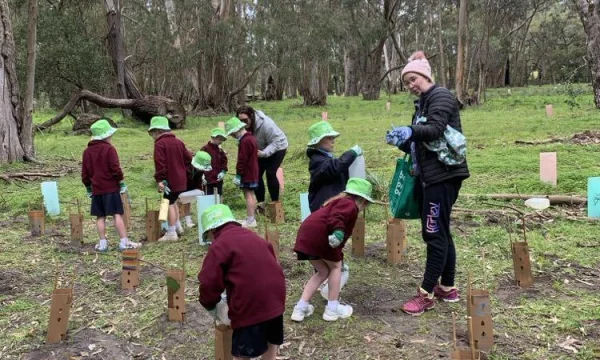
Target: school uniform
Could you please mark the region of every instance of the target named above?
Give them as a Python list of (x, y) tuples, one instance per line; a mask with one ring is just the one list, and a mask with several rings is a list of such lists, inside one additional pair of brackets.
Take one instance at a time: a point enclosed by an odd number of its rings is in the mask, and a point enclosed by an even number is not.
[(317, 211), (329, 198), (337, 195), (344, 190), (349, 179), (349, 166), (353, 163), (357, 156), (355, 152), (351, 150), (344, 152), (339, 158), (335, 158), (333, 154), (317, 148), (309, 147), (306, 153), (310, 160), (309, 164), (310, 180), (308, 192), (309, 206), (311, 212)]
[(233, 336), (232, 355), (239, 357), (258, 357), (267, 351), (267, 344), (281, 345), (283, 341), (283, 317), (286, 293), (283, 270), (277, 261), (272, 246), (253, 232), (243, 228), (238, 223), (227, 223), (214, 231), (215, 239), (205, 257), (198, 279), (200, 283), (200, 292), (199, 301), (206, 309), (214, 309), (221, 298), (222, 291), (226, 291)]
[(91, 215), (101, 217), (124, 213), (123, 206), (120, 195), (120, 183), (124, 178), (117, 152), (113, 145), (106, 141), (102, 140), (93, 140), (88, 143), (88, 147), (83, 151), (82, 168), (82, 183), (87, 187), (91, 186), (92, 192), (92, 196)]
[[(298, 256), (298, 260), (315, 260), (322, 259), (334, 262), (338, 262), (343, 260), (343, 249), (346, 242), (352, 233), (359, 211), (354, 199), (349, 198), (340, 198), (333, 201), (327, 205), (310, 214), (302, 223), (299, 229), (295, 243), (294, 250)], [(340, 230), (344, 232), (344, 238), (340, 246), (333, 248), (329, 245), (328, 237), (336, 230)]]
[(155, 172), (154, 177), (157, 183), (166, 180), (170, 189), (170, 194), (164, 194), (164, 198), (169, 199), (170, 204), (174, 204), (181, 193), (187, 190), (188, 186), (188, 170), (191, 166), (192, 154), (187, 149), (184, 143), (172, 133), (166, 133), (155, 140), (154, 155)]
[(241, 176), (241, 180), (240, 189), (256, 189), (258, 185), (259, 172), (258, 159), (258, 148), (256, 138), (250, 133), (248, 132), (239, 139), (238, 156), (236, 167), (236, 174)]
[(228, 162), (227, 156), (220, 146), (209, 142), (200, 149), (206, 152), (211, 155), (211, 164), (212, 170), (204, 173), (207, 184), (207, 194), (210, 195), (214, 194), (215, 187), (219, 195), (223, 193), (222, 189), (223, 185), (223, 181), (218, 181), (217, 178), (219, 174), (223, 171), (227, 172), (228, 170), (227, 166)]

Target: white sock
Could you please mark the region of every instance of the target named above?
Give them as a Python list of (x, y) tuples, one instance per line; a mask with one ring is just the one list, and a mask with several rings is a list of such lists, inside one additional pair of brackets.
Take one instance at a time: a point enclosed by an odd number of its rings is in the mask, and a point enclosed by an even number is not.
[(120, 240), (120, 244), (122, 247), (126, 246), (128, 242), (128, 238), (121, 238)]
[(300, 309), (305, 310), (308, 308), (309, 302), (303, 301), (304, 300), (299, 300), (296, 306)]
[(334, 311), (336, 311), (338, 307), (339, 303), (339, 301), (328, 301), (327, 307), (331, 310)]
[(182, 227), (180, 220), (177, 220), (176, 225), (176, 229), (181, 229)]
[(185, 218), (185, 220), (187, 224), (191, 224), (192, 223), (192, 219), (191, 215), (186, 215)]
[(251, 223), (255, 221), (255, 217), (253, 216), (247, 216), (246, 222), (249, 223)]
[(166, 232), (171, 233), (176, 233), (176, 226), (168, 226), (168, 231)]

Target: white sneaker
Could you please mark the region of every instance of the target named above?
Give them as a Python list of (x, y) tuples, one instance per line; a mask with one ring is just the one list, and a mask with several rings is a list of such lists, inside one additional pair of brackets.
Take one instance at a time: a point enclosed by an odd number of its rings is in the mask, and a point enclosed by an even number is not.
[(328, 321), (335, 321), (341, 318), (342, 319), (348, 318), (352, 315), (353, 311), (352, 307), (349, 305), (345, 305), (339, 304), (336, 311), (331, 310), (330, 308), (326, 306), (325, 312), (323, 314), (323, 320)]
[(182, 235), (184, 234), (184, 230), (183, 227), (177, 227), (176, 230), (176, 234), (178, 235)]
[(249, 222), (246, 220), (241, 221), (242, 227), (245, 228), (255, 228), (257, 227), (257, 223), (255, 218), (252, 222)]
[(309, 304), (305, 309), (300, 308), (296, 305), (291, 316), (291, 320), (298, 322), (299, 322), (303, 321), (305, 317), (308, 317), (312, 315), (314, 311), (314, 306)]
[(136, 249), (141, 248), (142, 244), (140, 243), (138, 243), (127, 240), (128, 241), (124, 244), (120, 244), (119, 246), (119, 250), (124, 251), (122, 250), (132, 249)]
[(195, 227), (196, 225), (194, 223), (190, 222), (191, 223), (186, 223), (186, 227), (189, 229), (191, 229)]
[(178, 240), (178, 236), (177, 233), (173, 233), (167, 232), (164, 236), (158, 239), (159, 242), (176, 241)]

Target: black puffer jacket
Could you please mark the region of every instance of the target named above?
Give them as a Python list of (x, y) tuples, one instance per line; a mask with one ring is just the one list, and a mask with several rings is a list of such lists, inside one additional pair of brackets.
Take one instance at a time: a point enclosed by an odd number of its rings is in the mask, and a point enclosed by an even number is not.
[[(413, 124), (411, 128), (413, 132), (411, 138), (400, 148), (405, 152), (410, 153), (410, 142), (415, 142), (417, 153), (417, 160), (420, 171), (420, 177), (423, 187), (451, 179), (457, 179), (464, 180), (470, 176), (466, 160), (463, 164), (450, 166), (439, 161), (436, 153), (427, 149), (422, 143), (438, 139), (443, 136), (447, 124), (462, 133), (462, 128), (458, 106), (456, 99), (448, 89), (434, 85), (431, 89), (421, 95), (419, 99), (415, 101), (415, 113), (413, 117)], [(423, 116), (427, 118), (426, 123), (415, 124), (416, 120), (419, 116)]]
[(349, 168), (356, 158), (356, 154), (350, 150), (345, 152), (337, 159), (329, 156), (325, 151), (308, 147), (307, 154), (310, 160), (309, 165), (310, 179), (308, 200), (311, 212), (318, 210), (323, 204), (327, 200), (345, 190), (346, 184), (349, 178)]

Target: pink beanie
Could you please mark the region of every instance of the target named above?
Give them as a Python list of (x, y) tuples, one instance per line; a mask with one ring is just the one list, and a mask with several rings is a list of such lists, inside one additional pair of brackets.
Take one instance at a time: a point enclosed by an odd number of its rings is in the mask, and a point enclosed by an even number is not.
[(403, 69), (401, 73), (401, 77), (403, 80), (405, 73), (416, 73), (421, 75), (425, 77), (433, 83), (433, 79), (430, 65), (423, 52), (422, 51), (418, 51), (409, 57), (408, 62)]

